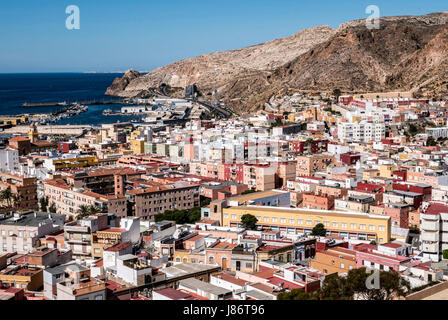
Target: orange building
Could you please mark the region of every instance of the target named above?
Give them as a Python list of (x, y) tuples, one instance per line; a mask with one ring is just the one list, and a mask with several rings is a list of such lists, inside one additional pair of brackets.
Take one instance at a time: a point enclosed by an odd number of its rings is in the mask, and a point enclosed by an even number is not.
[(319, 195), (309, 194), (303, 194), (303, 199), (302, 206), (305, 208), (314, 209), (325, 210), (329, 210), (333, 209), (334, 205), (334, 197), (330, 196)]
[(238, 245), (232, 243), (224, 242), (219, 242), (206, 249), (206, 264), (217, 264), (224, 270), (231, 270), (231, 266), (232, 250)]
[(349, 270), (356, 268), (356, 251), (340, 247), (334, 247), (325, 250), (316, 252), (315, 258), (310, 260), (310, 267), (319, 271), (326, 275), (336, 273), (340, 274), (344, 273), (348, 273)]
[(324, 171), (328, 166), (334, 162), (334, 155), (324, 154), (316, 154), (318, 155), (301, 156), (297, 157), (297, 167), (296, 176), (312, 176), (315, 172)]

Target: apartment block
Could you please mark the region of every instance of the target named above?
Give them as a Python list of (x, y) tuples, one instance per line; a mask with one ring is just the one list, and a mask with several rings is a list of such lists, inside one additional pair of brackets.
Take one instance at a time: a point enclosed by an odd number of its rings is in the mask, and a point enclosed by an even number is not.
[(244, 206), (242, 207), (231, 207), (223, 209), (222, 222), (222, 226), (237, 226), (241, 225), (241, 217), (245, 214), (252, 214), (258, 218), (258, 228), (268, 228), (274, 230), (285, 231), (292, 234), (311, 233), (314, 226), (320, 223), (323, 223), (329, 235), (340, 236), (349, 239), (353, 239), (374, 240), (378, 243), (385, 243), (391, 240), (391, 222), (390, 217), (373, 215), (362, 213), (305, 209), (252, 206)]

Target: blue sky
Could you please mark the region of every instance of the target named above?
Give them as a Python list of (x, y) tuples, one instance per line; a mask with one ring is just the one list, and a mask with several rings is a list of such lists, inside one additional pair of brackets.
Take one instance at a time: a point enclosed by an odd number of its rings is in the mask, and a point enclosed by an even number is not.
[[(321, 25), (329, 25), (336, 28), (339, 24), (350, 20), (366, 18), (365, 8), (373, 3), (381, 9), (381, 16), (402, 15), (415, 15), (448, 10), (447, 0), (316, 0), (312, 1), (290, 0), (125, 0), (3, 0), (0, 12), (0, 72), (59, 72), (114, 71), (130, 69), (149, 70), (185, 58), (211, 52), (238, 48), (293, 34), (305, 28)], [(77, 5), (80, 9), (81, 30), (66, 30), (65, 23), (67, 16), (65, 10), (68, 5)]]

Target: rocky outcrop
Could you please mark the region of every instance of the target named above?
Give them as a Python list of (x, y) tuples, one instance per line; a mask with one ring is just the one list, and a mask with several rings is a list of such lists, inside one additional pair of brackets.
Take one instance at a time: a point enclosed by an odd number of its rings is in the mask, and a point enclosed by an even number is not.
[(336, 30), (326, 26), (303, 30), (293, 36), (242, 49), (215, 53), (179, 61), (167, 66), (157, 69), (146, 75), (137, 77), (114, 90), (108, 90), (116, 95), (130, 97), (149, 88), (165, 83), (173, 87), (184, 87), (195, 82), (205, 96), (216, 88), (221, 99), (228, 105), (237, 110), (254, 110), (260, 108), (270, 99), (275, 96), (287, 95), (302, 91), (331, 91), (337, 87), (344, 92), (412, 91), (417, 95), (441, 97), (448, 94), (448, 24), (448, 12), (415, 17), (411, 16), (381, 18), (380, 29), (368, 30), (363, 19), (343, 24)]
[(117, 96), (127, 88), (132, 81), (140, 77), (142, 75), (137, 71), (133, 70), (129, 70), (127, 71), (126, 71), (122, 78), (115, 78), (111, 86), (107, 89), (106, 94), (107, 95)]

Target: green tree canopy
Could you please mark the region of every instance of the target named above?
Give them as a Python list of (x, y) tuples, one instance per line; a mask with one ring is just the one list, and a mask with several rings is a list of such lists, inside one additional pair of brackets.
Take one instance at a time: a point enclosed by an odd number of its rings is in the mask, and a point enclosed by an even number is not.
[(327, 229), (326, 231), (325, 227), (322, 223), (318, 223), (312, 230), (311, 235), (316, 236), (326, 236), (326, 235)]
[(278, 300), (319, 300), (319, 297), (317, 293), (308, 293), (303, 289), (295, 289), (288, 292), (283, 292), (278, 294), (277, 299)]
[(241, 217), (241, 221), (242, 223), (244, 228), (250, 230), (256, 230), (256, 224), (258, 223), (258, 219), (253, 215), (249, 214), (246, 214)]
[(52, 213), (56, 213), (57, 209), (55, 203), (51, 203), (50, 207), (48, 209), (49, 212)]

